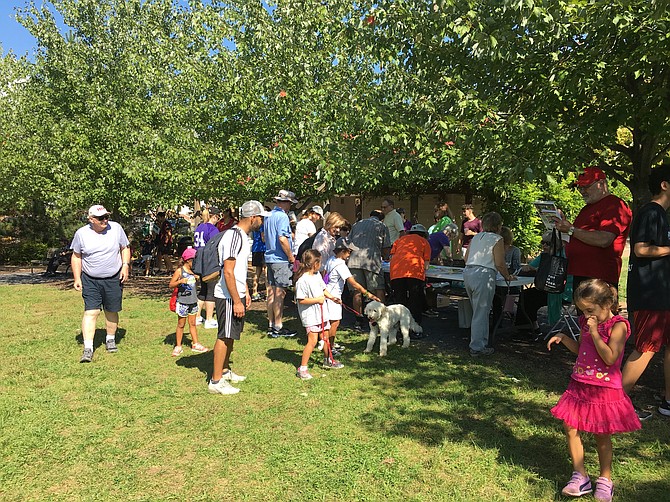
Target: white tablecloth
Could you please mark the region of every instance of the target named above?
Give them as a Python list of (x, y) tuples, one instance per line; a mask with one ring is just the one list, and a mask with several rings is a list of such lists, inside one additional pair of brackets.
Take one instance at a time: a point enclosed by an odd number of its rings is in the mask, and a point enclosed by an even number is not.
[[(427, 281), (436, 281), (434, 280), (449, 282), (463, 282), (463, 268), (432, 265), (430, 266), (426, 274)], [(534, 277), (519, 277), (508, 284), (499, 274), (496, 283), (497, 286), (506, 287), (506, 286), (515, 287), (519, 287), (532, 284), (534, 281)], [(382, 262), (382, 271), (388, 274), (390, 266), (388, 262)]]

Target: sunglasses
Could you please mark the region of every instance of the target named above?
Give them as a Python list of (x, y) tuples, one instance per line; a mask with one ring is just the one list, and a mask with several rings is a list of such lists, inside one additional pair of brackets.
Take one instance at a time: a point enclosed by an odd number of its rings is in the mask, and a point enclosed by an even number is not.
[(94, 216), (94, 218), (101, 222), (104, 221), (109, 220), (109, 215), (105, 215), (103, 216)]

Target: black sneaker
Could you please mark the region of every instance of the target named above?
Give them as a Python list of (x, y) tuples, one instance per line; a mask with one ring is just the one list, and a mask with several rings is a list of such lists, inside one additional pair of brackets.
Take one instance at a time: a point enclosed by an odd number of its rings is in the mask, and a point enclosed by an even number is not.
[(439, 317), (439, 313), (438, 311), (433, 309), (430, 309), (422, 313), (424, 316), (432, 318), (436, 318)]
[[(637, 408), (635, 408), (635, 412), (641, 422), (647, 420), (651, 418), (653, 414), (651, 412)], [(660, 409), (659, 407), (659, 411), (660, 413)]]
[(663, 415), (666, 416), (670, 417), (670, 402), (664, 399), (660, 406), (658, 408), (658, 412)]
[(93, 349), (89, 348), (84, 348), (84, 350), (82, 356), (80, 360), (80, 363), (88, 363), (92, 362), (93, 353)]
[(480, 351), (476, 351), (470, 350), (470, 355), (473, 357), (488, 356), (494, 354), (494, 349), (490, 347), (486, 347)]
[(267, 331), (267, 336), (271, 338), (277, 338), (277, 332), (274, 327), (269, 327)]
[(290, 330), (284, 327), (283, 327), (279, 330), (275, 330), (275, 337), (293, 337), (297, 335), (297, 331)]
[(110, 340), (106, 340), (105, 344), (107, 352), (112, 353), (114, 353), (118, 351), (114, 338)]

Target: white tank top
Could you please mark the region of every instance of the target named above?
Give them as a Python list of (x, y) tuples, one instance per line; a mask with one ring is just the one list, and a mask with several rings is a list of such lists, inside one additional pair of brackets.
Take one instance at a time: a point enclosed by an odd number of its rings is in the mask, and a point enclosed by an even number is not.
[(489, 268), (496, 269), (494, 258), (493, 249), (495, 245), (502, 237), (498, 234), (484, 231), (486, 232), (481, 232), (474, 236), (470, 243), (468, 254), (468, 258), (466, 266), (479, 266)]

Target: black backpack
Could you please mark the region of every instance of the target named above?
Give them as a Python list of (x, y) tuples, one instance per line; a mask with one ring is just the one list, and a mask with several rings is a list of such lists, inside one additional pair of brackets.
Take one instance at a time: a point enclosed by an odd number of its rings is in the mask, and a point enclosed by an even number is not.
[(302, 261), (302, 257), (305, 251), (312, 248), (315, 239), (318, 234), (318, 232), (313, 235), (307, 238), (299, 247), (295, 257), (298, 261)]
[(222, 237), (225, 232), (220, 232), (211, 238), (204, 247), (198, 249), (194, 258), (192, 268), (194, 274), (199, 276), (203, 282), (211, 282), (219, 279), (221, 275), (221, 265), (219, 264), (218, 247)]

